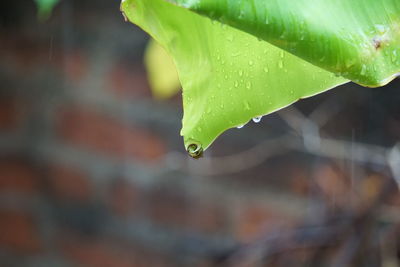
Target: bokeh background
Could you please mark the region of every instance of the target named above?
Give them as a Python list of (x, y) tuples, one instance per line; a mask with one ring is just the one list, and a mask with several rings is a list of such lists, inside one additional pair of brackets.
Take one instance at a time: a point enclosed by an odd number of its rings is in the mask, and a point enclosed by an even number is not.
[(302, 266), (399, 266), (400, 198), (396, 181), (400, 179), (400, 150), (396, 145), (400, 138), (400, 84), (398, 80), (383, 88), (371, 89), (349, 84), (315, 97), (304, 100), (275, 114), (266, 117), (258, 124), (250, 123), (241, 129), (232, 129), (223, 134), (201, 160), (190, 159), (185, 153), (179, 132), (182, 107), (180, 95), (165, 101), (155, 100), (151, 95), (143, 63), (143, 53), (149, 37), (136, 27), (124, 21), (119, 9), (119, 0), (62, 0), (48, 21), (38, 21), (34, 2), (29, 0), (0, 1), (0, 3), (0, 266), (54, 267), (63, 266)]

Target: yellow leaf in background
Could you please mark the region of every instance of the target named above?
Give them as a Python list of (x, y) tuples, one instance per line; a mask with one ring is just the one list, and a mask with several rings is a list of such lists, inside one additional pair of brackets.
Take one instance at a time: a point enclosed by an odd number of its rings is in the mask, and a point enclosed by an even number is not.
[(147, 70), (149, 83), (153, 94), (155, 98), (161, 99), (165, 99), (169, 98), (173, 96), (180, 91), (180, 83), (176, 69), (175, 65), (172, 59), (162, 46), (159, 45), (156, 41), (152, 39), (148, 44), (145, 54), (145, 63)]

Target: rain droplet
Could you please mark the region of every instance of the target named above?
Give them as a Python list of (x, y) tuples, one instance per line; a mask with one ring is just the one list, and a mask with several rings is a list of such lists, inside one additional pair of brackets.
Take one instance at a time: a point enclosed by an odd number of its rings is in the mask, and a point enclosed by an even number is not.
[(375, 26), (379, 33), (383, 34), (385, 31), (385, 26), (384, 25), (376, 24)]
[(360, 74), (360, 75), (364, 76), (362, 75), (365, 75), (366, 71), (366, 67), (367, 68), (365, 64), (363, 64), (362, 67)]
[(268, 67), (264, 67), (264, 69), (263, 69), (265, 73), (268, 73), (269, 71)]
[(203, 153), (203, 149), (201, 144), (197, 142), (193, 142), (187, 146), (187, 151), (190, 156), (197, 159), (201, 157)]
[(243, 124), (238, 126), (235, 128), (239, 129), (243, 128), (245, 125), (246, 124)]
[(278, 65), (279, 68), (283, 68), (283, 61), (281, 60), (279, 60)]
[(251, 89), (251, 82), (247, 82), (246, 84), (246, 88), (249, 89)]
[(239, 76), (243, 76), (243, 70), (239, 70)]
[(261, 121), (262, 117), (263, 116), (259, 116), (252, 118), (252, 119), (254, 123), (259, 123)]
[(238, 87), (239, 84), (238, 81), (235, 81), (234, 84), (235, 87)]
[(244, 104), (244, 106), (246, 110), (250, 110), (250, 105), (248, 101), (245, 101)]
[(247, 63), (251, 66), (255, 65), (253, 64), (255, 63), (251, 60)]
[(396, 61), (397, 57), (397, 51), (395, 50), (393, 50), (392, 54), (391, 59), (393, 63)]

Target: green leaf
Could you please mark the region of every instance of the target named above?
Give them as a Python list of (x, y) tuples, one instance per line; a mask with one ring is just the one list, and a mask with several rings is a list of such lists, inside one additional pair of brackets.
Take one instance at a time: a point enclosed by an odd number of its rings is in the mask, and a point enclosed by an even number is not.
[(51, 14), (52, 11), (55, 6), (59, 1), (60, 0), (34, 0), (38, 8), (38, 16), (41, 21), (48, 19)]
[(211, 20), (162, 0), (124, 0), (121, 7), (127, 19), (141, 27), (163, 46), (173, 58), (183, 87), (184, 116), (181, 134), (184, 138), (185, 146), (191, 156), (196, 157), (213, 142), (215, 138), (227, 129), (247, 123), (251, 118), (267, 114), (282, 108), (296, 101), (301, 98), (311, 96), (348, 81), (304, 61), (249, 34)]
[(252, 34), (310, 62), (315, 65), (342, 76), (362, 85), (372, 87), (385, 85), (397, 76), (400, 71), (400, 0), (394, 0), (254, 0), (168, 0), (179, 5)]
[(145, 63), (148, 75), (148, 79), (154, 96), (159, 99), (164, 99), (169, 98), (176, 94), (180, 89), (180, 83), (176, 69), (176, 68), (172, 59), (162, 46), (160, 46), (155, 40), (151, 40), (148, 45), (145, 54)]

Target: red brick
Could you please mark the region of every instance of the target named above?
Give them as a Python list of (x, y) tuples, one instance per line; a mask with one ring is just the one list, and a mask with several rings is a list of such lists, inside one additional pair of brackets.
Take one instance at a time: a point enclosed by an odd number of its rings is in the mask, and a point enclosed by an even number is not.
[(326, 203), (337, 206), (346, 206), (350, 201), (350, 197), (352, 196), (350, 182), (347, 175), (339, 168), (333, 165), (325, 164), (317, 167), (314, 174), (314, 181), (322, 196), (326, 199)]
[(41, 243), (40, 238), (35, 225), (31, 216), (22, 213), (11, 211), (6, 211), (2, 210), (0, 213), (0, 246), (15, 250), (22, 253), (31, 253), (38, 252), (41, 248)]
[(274, 210), (255, 204), (247, 204), (246, 206), (241, 208), (238, 213), (234, 223), (234, 230), (236, 237), (242, 240), (247, 240), (259, 237), (261, 234), (265, 234), (269, 230), (273, 228), (279, 226), (288, 225), (294, 222), (289, 217), (282, 214), (278, 210)]
[(93, 186), (91, 182), (90, 177), (82, 171), (77, 169), (70, 166), (52, 165), (54, 166), (50, 166), (48, 175), (49, 177), (49, 182), (51, 193), (57, 197), (63, 199), (68, 199), (82, 201), (87, 201), (92, 197), (93, 193)]
[(178, 192), (174, 192), (161, 189), (157, 189), (147, 193), (144, 201), (146, 209), (147, 214), (145, 214), (155, 222), (155, 223), (168, 225), (173, 227), (178, 226), (188, 226), (190, 213), (189, 207), (190, 203), (188, 198)]
[(170, 189), (157, 188), (147, 192), (143, 192), (141, 207), (142, 205), (144, 208), (144, 214), (147, 218), (151, 219), (154, 223), (171, 227), (178, 227), (206, 234), (213, 234), (226, 232), (229, 219), (224, 208), (220, 205), (211, 201), (199, 200), (192, 196), (186, 195), (178, 190), (174, 191)]
[(17, 160), (9, 159), (7, 160), (0, 161), (0, 191), (24, 193), (30, 194), (38, 191), (40, 184), (40, 179), (39, 174), (37, 169), (27, 162), (23, 160)]
[(76, 48), (69, 51), (67, 51), (54, 40), (33, 40), (25, 37), (17, 36), (6, 36), (9, 38), (0, 38), (2, 42), (0, 45), (0, 58), (2, 58), (2, 62), (11, 62), (14, 70), (19, 72), (22, 76), (28, 73), (32, 74), (40, 70), (44, 70), (48, 68), (55, 70), (64, 75), (67, 80), (74, 83), (78, 83), (87, 75), (89, 67), (88, 56), (84, 51)]
[(112, 211), (118, 215), (122, 216), (126, 216), (130, 215), (135, 211), (137, 207), (139, 194), (140, 192), (133, 183), (123, 179), (119, 179), (115, 181), (112, 186), (111, 184), (109, 195), (109, 204)]
[(79, 264), (79, 266), (98, 267), (129, 267), (166, 266), (167, 259), (159, 253), (148, 251), (122, 243), (118, 243), (112, 240), (81, 238), (70, 238), (62, 241), (61, 248), (62, 253), (69, 259)]
[(116, 95), (120, 97), (129, 97), (146, 96), (150, 96), (151, 94), (147, 79), (146, 73), (144, 69), (139, 67), (135, 67), (125, 66), (122, 64), (115, 64), (110, 71), (108, 79), (109, 81), (109, 86), (112, 92)]
[(105, 155), (115, 156), (121, 158), (134, 158), (146, 161), (151, 161), (157, 159), (165, 153), (165, 148), (162, 140), (147, 130), (140, 128), (126, 125), (109, 116), (85, 109), (75, 109), (71, 108), (60, 111), (57, 123), (57, 130), (59, 134), (65, 141), (84, 148), (90, 149)]
[(292, 192), (299, 195), (303, 196), (307, 196), (308, 192), (309, 193), (311, 181), (312, 180), (309, 173), (308, 173), (302, 168), (294, 166), (294, 167), (290, 169), (290, 175), (288, 175), (290, 178), (289, 182), (289, 186)]
[(8, 36), (8, 38), (2, 38), (3, 41), (0, 48), (0, 54), (2, 59), (6, 62), (11, 62), (16, 66), (18, 70), (25, 73), (29, 73), (37, 66), (38, 62), (40, 62), (44, 55), (39, 52), (41, 50), (38, 43), (34, 42), (28, 38), (23, 37), (19, 36)]
[(64, 55), (64, 72), (68, 80), (73, 82), (76, 83), (80, 82), (86, 75), (88, 71), (88, 62), (85, 56), (82, 52), (75, 50), (77, 51), (71, 51)]
[(19, 102), (15, 100), (17, 99), (7, 98), (3, 98), (5, 99), (0, 99), (0, 131), (7, 131), (16, 130), (21, 123), (21, 119), (23, 118), (24, 108), (24, 106)]
[(192, 205), (190, 209), (188, 226), (196, 230), (201, 232), (208, 233), (224, 232), (227, 230), (228, 218), (224, 208), (216, 203), (208, 202), (210, 203), (203, 202)]

